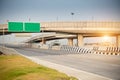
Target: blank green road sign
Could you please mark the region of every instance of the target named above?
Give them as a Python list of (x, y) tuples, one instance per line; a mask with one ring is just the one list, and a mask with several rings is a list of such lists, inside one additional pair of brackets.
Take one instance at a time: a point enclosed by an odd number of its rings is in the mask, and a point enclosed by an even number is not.
[(8, 22), (8, 31), (13, 32), (22, 32), (23, 30), (23, 22)]
[(40, 23), (33, 23), (29, 22), (25, 23), (21, 22), (8, 22), (8, 31), (11, 32), (40, 32)]
[(25, 30), (24, 28), (25, 32), (40, 32), (40, 23), (24, 23), (25, 28), (24, 26)]

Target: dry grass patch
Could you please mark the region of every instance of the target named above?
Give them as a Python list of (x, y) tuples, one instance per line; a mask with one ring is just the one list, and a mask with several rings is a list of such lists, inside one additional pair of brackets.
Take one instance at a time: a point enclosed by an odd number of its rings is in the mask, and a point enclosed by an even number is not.
[(77, 80), (77, 79), (72, 77), (68, 77), (68, 76), (62, 73), (59, 73), (58, 71), (42, 66), (32, 62), (31, 60), (30, 62), (30, 60), (18, 55), (1, 55), (0, 58), (0, 80)]

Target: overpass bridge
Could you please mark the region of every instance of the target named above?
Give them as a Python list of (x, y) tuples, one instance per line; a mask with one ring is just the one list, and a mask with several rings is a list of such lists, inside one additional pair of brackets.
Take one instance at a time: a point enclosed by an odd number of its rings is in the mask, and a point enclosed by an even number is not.
[[(83, 21), (71, 22), (65, 21), (67, 22), (40, 22), (41, 26), (41, 30), (44, 32), (59, 32), (68, 33), (75, 34), (77, 35), (78, 45), (78, 46), (82, 46), (83, 44), (83, 39), (84, 37), (99, 36), (109, 35), (110, 36), (116, 36), (116, 40), (117, 44), (116, 46), (120, 46), (120, 22), (116, 22), (108, 21), (110, 22), (104, 21)], [(0, 33), (2, 34), (4, 28), (5, 33), (10, 33), (7, 30), (7, 24), (1, 24), (0, 27)], [(73, 43), (73, 38), (69, 38), (70, 43)]]
[[(38, 42), (42, 42), (42, 44), (46, 44), (46, 41), (58, 39), (66, 39), (73, 38), (77, 38), (77, 36), (75, 35), (69, 34), (55, 33), (47, 33), (49, 34), (44, 34), (35, 36), (30, 38), (23, 42), (25, 43)], [(70, 43), (70, 42), (69, 40), (68, 45), (72, 45), (74, 43)]]

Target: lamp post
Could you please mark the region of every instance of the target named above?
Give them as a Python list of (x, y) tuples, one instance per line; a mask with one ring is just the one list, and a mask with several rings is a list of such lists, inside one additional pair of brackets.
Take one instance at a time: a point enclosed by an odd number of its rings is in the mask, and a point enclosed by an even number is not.
[(29, 23), (31, 21), (30, 17), (29, 19)]
[[(73, 38), (69, 39), (68, 38), (68, 42), (70, 46), (73, 46)], [(76, 13), (71, 12), (72, 20), (73, 21), (73, 15)], [(73, 28), (74, 26), (74, 22), (71, 23), (73, 23)]]
[(94, 16), (92, 16), (92, 21), (94, 21)]
[(73, 15), (76, 13), (71, 12), (72, 18), (73, 21)]
[(58, 17), (57, 15), (56, 20), (58, 23)]

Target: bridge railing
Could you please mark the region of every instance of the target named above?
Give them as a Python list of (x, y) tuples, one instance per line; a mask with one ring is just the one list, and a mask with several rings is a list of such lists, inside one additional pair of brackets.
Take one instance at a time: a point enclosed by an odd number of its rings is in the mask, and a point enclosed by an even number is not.
[(90, 21), (92, 22), (88, 21), (89, 22), (83, 21), (85, 22), (45, 22), (41, 23), (42, 27), (44, 27), (45, 31), (47, 29), (53, 30), (60, 29), (60, 30), (64, 29), (65, 31), (65, 29), (69, 30), (73, 29), (76, 30), (74, 29), (78, 30), (80, 29), (80, 30), (84, 29), (82, 30), (119, 30), (120, 32), (120, 22), (94, 22)]
[[(68, 30), (66, 31), (73, 30), (78, 30), (76, 31), (81, 30), (86, 30), (87, 31), (92, 30), (96, 31), (94, 30), (110, 31), (116, 31), (120, 32), (120, 22), (114, 22), (110, 21), (112, 22), (108, 21), (110, 22), (104, 21), (100, 22), (96, 21), (82, 21), (80, 22), (41, 22), (41, 30), (60, 30), (58, 31), (63, 30)], [(2, 30), (4, 26), (4, 29), (7, 29), (7, 24), (0, 24), (0, 29)]]

